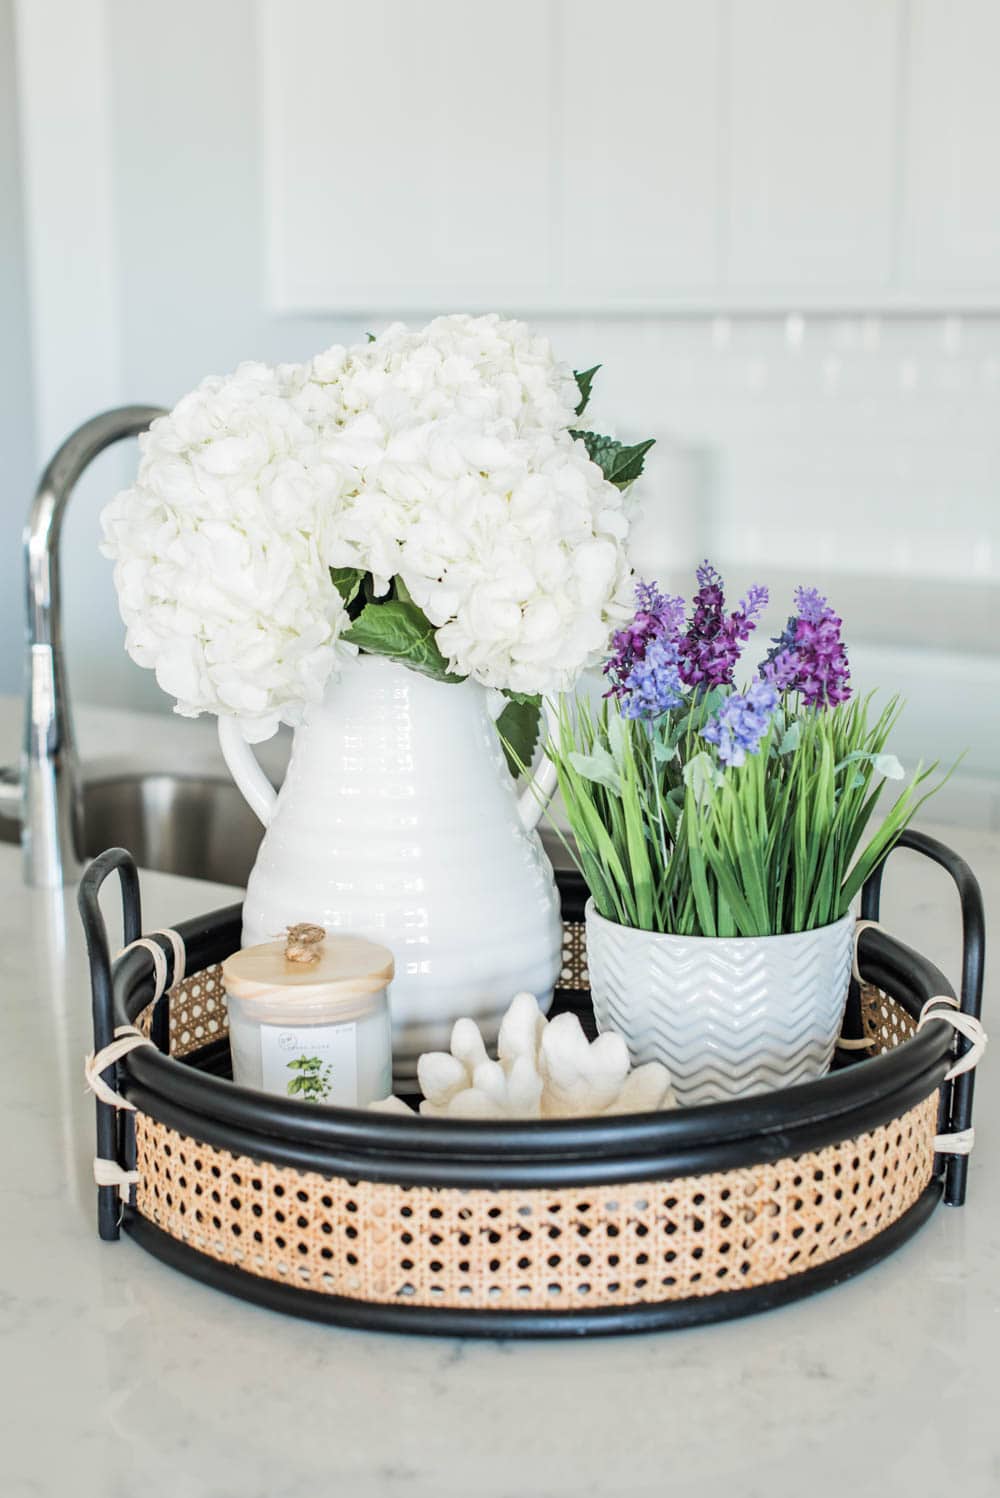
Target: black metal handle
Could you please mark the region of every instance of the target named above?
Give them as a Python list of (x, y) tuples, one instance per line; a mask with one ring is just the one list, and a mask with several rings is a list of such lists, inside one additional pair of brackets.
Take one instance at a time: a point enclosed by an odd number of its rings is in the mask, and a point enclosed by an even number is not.
[[(124, 942), (126, 946), (139, 937), (142, 929), (140, 889), (137, 870), (131, 854), (123, 848), (112, 848), (102, 853), (89, 864), (82, 877), (78, 893), (78, 906), (83, 923), (90, 968), (94, 1042), (95, 1054), (114, 1039), (114, 1025), (111, 962), (106, 927), (99, 901), (101, 887), (111, 872), (118, 871), (121, 891)], [(98, 1099), (96, 1103), (97, 1152), (100, 1157), (121, 1162), (118, 1116), (114, 1107)], [(111, 1241), (119, 1237), (120, 1214), (117, 1187), (101, 1185), (98, 1189), (98, 1222), (100, 1238)], [(117, 1087), (117, 1065), (110, 1065), (100, 1075), (113, 1089)]]
[[(962, 1011), (978, 1019), (981, 1015), (985, 959), (985, 916), (981, 890), (973, 872), (962, 858), (944, 844), (924, 833), (908, 828), (899, 837), (893, 848), (905, 847), (920, 853), (942, 867), (952, 878), (959, 895), (962, 919), (962, 967), (960, 997)], [(943, 1126), (947, 1132), (958, 1132), (970, 1128), (972, 1120), (975, 1072), (970, 1070), (950, 1083), (950, 1097)], [(944, 1201), (950, 1205), (963, 1205), (966, 1194), (969, 1157), (953, 1155), (947, 1161)], [(861, 909), (863, 919), (878, 920), (883, 874), (888, 857), (870, 874), (862, 890)], [(958, 1038), (958, 1055), (966, 1053), (972, 1044), (963, 1037)]]

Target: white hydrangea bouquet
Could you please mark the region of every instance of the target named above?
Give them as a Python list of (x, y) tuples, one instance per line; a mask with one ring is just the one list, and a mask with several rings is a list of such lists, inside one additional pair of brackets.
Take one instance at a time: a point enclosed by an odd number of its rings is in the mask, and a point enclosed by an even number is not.
[(247, 741), (261, 740), (320, 700), (341, 654), (357, 651), (388, 657), (443, 682), (470, 678), (511, 698), (500, 731), (520, 759), (528, 760), (537, 736), (539, 698), (569, 689), (582, 669), (600, 660), (612, 632), (631, 615), (633, 581), (627, 559), (623, 491), (641, 472), (649, 441), (631, 447), (581, 428), (596, 368), (576, 374), (522, 324), (491, 315), (439, 317), (418, 333), (398, 324), (352, 348), (335, 347), (302, 365), (243, 364), (231, 376), (207, 378), (143, 435), (137, 483), (111, 501), (102, 515), (105, 554), (112, 558), (129, 654), (155, 674), (183, 716), (207, 712), (238, 717)]

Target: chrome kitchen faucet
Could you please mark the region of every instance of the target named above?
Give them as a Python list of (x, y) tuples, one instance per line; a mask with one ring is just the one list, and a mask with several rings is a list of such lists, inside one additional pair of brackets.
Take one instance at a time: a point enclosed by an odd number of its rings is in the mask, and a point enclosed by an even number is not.
[(24, 879), (29, 886), (50, 888), (73, 882), (79, 875), (83, 857), (80, 779), (68, 697), (62, 642), (60, 598), (60, 533), (65, 508), (79, 478), (95, 458), (113, 442), (142, 433), (163, 410), (157, 406), (131, 405), (106, 411), (85, 422), (71, 434), (54, 455), (42, 475), (32, 503), (24, 535), (27, 612), (27, 674), (24, 742), (19, 780), (0, 787), (0, 795), (7, 807), (20, 802)]

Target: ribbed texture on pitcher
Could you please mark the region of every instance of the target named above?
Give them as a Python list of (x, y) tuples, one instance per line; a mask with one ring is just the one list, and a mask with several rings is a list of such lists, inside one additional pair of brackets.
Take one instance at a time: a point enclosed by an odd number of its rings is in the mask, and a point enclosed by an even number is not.
[(528, 989), (547, 1009), (560, 966), (561, 920), (552, 869), (535, 831), (523, 824), (484, 688), (470, 682), (445, 685), (377, 657), (363, 656), (347, 666), (296, 732), (291, 760), (249, 881), (244, 911), (244, 945), (270, 940), (295, 921), (306, 920), (338, 932), (364, 936), (391, 949), (396, 962), (390, 995), (397, 1083), (411, 1080), (421, 1051), (447, 1048), (452, 1024), (460, 1015), (474, 1016), (490, 1041), (514, 993)]

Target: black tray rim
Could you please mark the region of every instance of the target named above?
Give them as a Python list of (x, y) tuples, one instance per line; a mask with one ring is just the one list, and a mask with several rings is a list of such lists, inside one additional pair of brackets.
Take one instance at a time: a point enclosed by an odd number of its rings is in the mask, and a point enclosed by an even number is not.
[[(855, 1137), (896, 1118), (941, 1086), (953, 1052), (951, 1028), (934, 1024), (878, 1057), (863, 1059), (816, 1081), (729, 1102), (607, 1119), (513, 1122), (408, 1119), (370, 1111), (320, 1106), (306, 1110), (296, 1103), (237, 1085), (148, 1047), (131, 1052), (119, 1066), (120, 1090), (135, 1106), (178, 1132), (241, 1155), (309, 1171), (398, 1184), (492, 1189), (606, 1185), (612, 1182), (708, 1173), (792, 1156)], [(915, 1016), (926, 999), (953, 991), (935, 965), (883, 931), (866, 930), (859, 944), (859, 963), (865, 978), (897, 999)], [(212, 964), (238, 945), (242, 907), (235, 905), (180, 924), (192, 973)], [(113, 987), (115, 1024), (130, 1023), (153, 995), (153, 964), (147, 951), (130, 952), (114, 966)], [(559, 875), (560, 888), (571, 911), (579, 898), (578, 876)]]
[[(211, 1075), (212, 1055), (200, 1052), (202, 1071), (146, 1047), (101, 1074), (131, 1096), (141, 1108), (193, 1137), (216, 1129), (247, 1146), (239, 1152), (267, 1161), (282, 1152), (309, 1158), (302, 1168), (329, 1173), (333, 1142), (359, 1178), (415, 1184), (413, 1157), (419, 1155), (432, 1176), (450, 1159), (450, 1184), (492, 1187), (563, 1184), (586, 1166), (586, 1187), (613, 1189), (616, 1181), (652, 1178), (651, 1188), (669, 1190), (671, 1158), (680, 1176), (692, 1172), (693, 1148), (710, 1157), (699, 1173), (726, 1170), (733, 1153), (749, 1145), (767, 1161), (813, 1150), (822, 1136), (844, 1145), (939, 1089), (938, 1132), (961, 1131), (972, 1124), (973, 1072), (949, 1083), (944, 1074), (955, 1052), (962, 1056), (971, 1042), (952, 1039), (950, 1029), (936, 1024), (902, 1042), (881, 1057), (855, 1061), (819, 1082), (728, 1104), (625, 1119), (502, 1125), (402, 1119), (350, 1110), (303, 1110)], [(149, 1253), (198, 1281), (264, 1307), (345, 1327), (410, 1334), (527, 1337), (608, 1335), (700, 1325), (769, 1309), (838, 1284), (896, 1251), (928, 1219), (940, 1199), (955, 1207), (964, 1203), (968, 1159), (935, 1154), (927, 1186), (911, 1207), (863, 1243), (825, 1263), (753, 1289), (722, 1287), (706, 1295), (645, 1304), (556, 1310), (416, 1306), (409, 1298), (383, 1304), (324, 1294), (301, 1284), (254, 1275), (175, 1238), (139, 1213), (133, 1201), (123, 1207), (114, 1186), (98, 1188), (98, 1229), (105, 1241), (117, 1239), (122, 1228)], [(109, 872), (119, 873), (126, 944), (142, 933), (138, 872), (128, 852), (118, 847), (97, 856), (84, 875), (78, 897), (90, 958), (95, 1050), (111, 1042), (114, 1025), (134, 1019), (154, 996), (153, 964), (145, 954), (128, 954), (112, 971), (98, 893)], [(963, 937), (961, 1008), (977, 1018), (981, 1012), (985, 942), (984, 904), (974, 875), (962, 858), (930, 835), (907, 828), (894, 846), (913, 849), (947, 871), (960, 897)], [(935, 966), (880, 930), (864, 930), (857, 947), (863, 976), (915, 1014), (928, 998), (954, 992)], [(241, 906), (235, 905), (181, 925), (192, 971), (202, 970), (240, 943)], [(136, 1116), (96, 1102), (98, 1154), (136, 1167)], [(860, 911), (866, 920), (878, 920), (884, 863), (865, 881)], [(564, 915), (580, 919), (586, 895), (581, 880), (561, 876)], [(261, 1098), (289, 1116), (296, 1139), (269, 1138), (273, 1118), (257, 1116)], [(852, 984), (843, 1034), (850, 1039), (860, 1035), (859, 993)], [(164, 1043), (166, 1001), (153, 1013), (153, 1036)], [(236, 1123), (217, 1117), (225, 1094), (236, 1109)], [(193, 1098), (176, 1099), (178, 1079), (194, 1087)], [(152, 1087), (140, 1079), (148, 1066)]]

